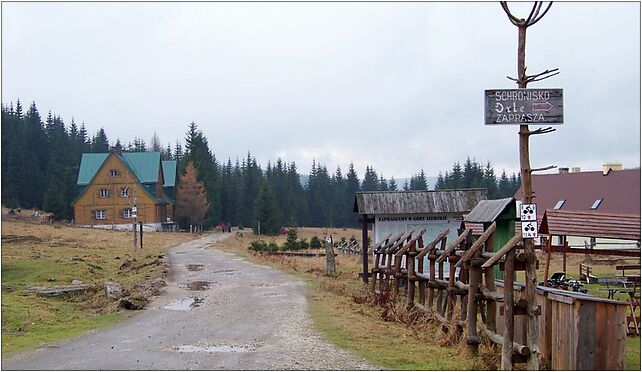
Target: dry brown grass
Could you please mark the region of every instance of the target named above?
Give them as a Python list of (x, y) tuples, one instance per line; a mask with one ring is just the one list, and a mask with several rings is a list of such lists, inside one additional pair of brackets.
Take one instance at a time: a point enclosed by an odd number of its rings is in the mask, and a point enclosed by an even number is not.
[[(2, 354), (35, 347), (40, 343), (53, 341), (121, 319), (125, 315), (120, 311), (118, 301), (111, 301), (104, 295), (103, 286), (106, 281), (116, 282), (123, 287), (125, 294), (132, 303), (142, 306), (163, 287), (168, 264), (165, 255), (169, 248), (196, 237), (191, 234), (144, 232), (144, 250), (132, 248), (132, 233), (128, 232), (81, 228), (59, 223), (53, 224), (31, 223), (30, 212), (22, 211), (22, 215), (17, 217), (2, 214)], [(22, 291), (31, 286), (69, 285), (73, 280), (95, 285), (96, 291), (78, 297), (46, 298), (34, 293), (26, 295)]]

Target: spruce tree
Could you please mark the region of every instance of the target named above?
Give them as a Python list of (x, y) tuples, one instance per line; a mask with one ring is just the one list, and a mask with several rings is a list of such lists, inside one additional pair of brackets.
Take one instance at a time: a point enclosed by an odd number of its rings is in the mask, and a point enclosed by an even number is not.
[(377, 174), (375, 170), (371, 166), (367, 166), (362, 185), (362, 191), (379, 191), (379, 183)]
[(427, 190), (428, 187), (426, 177), (423, 169), (421, 169), (420, 173), (417, 174), (412, 177), (411, 178), (409, 187), (411, 190), (415, 190), (420, 191)]
[(278, 234), (280, 227), (278, 223), (279, 218), (276, 204), (276, 200), (270, 188), (266, 179), (262, 179), (259, 191), (255, 201), (254, 212), (253, 214), (256, 219), (252, 224), (255, 233), (258, 233), (258, 224), (260, 221), (260, 229), (261, 234), (272, 235)]
[(505, 170), (503, 170), (498, 183), (498, 191), (499, 195), (497, 196), (500, 198), (507, 198), (511, 196), (512, 196), (512, 189), (510, 181), (506, 174)]
[(93, 138), (91, 142), (91, 153), (105, 153), (109, 151), (109, 142), (105, 131), (103, 127), (101, 127)]
[(398, 186), (396, 181), (394, 177), (391, 177), (388, 181), (388, 190), (393, 191), (398, 191)]

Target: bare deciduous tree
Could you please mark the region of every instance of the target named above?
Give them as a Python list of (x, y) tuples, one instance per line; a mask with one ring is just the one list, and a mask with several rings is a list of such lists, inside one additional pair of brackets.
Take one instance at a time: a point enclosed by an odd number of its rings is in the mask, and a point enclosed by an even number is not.
[(177, 219), (187, 222), (191, 225), (203, 225), (205, 221), (205, 217), (209, 206), (205, 192), (204, 183), (197, 181), (197, 171), (190, 161), (186, 167), (185, 174), (179, 177), (179, 182), (176, 193), (177, 204), (176, 209), (176, 215)]

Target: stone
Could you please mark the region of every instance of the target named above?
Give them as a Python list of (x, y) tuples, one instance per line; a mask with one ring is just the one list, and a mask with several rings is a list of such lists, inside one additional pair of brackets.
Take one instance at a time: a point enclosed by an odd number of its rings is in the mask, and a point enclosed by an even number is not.
[(78, 280), (72, 280), (71, 285), (76, 286), (82, 285), (83, 283), (82, 281)]
[(105, 285), (105, 293), (107, 297), (111, 300), (118, 300), (122, 298), (123, 296), (123, 292), (120, 286), (116, 283), (110, 282), (106, 282)]
[(27, 288), (24, 292), (27, 294), (34, 292), (47, 297), (73, 296), (78, 295), (84, 294), (86, 292), (95, 290), (95, 286), (91, 285), (79, 284), (81, 285), (57, 286), (44, 287), (42, 286), (32, 286)]

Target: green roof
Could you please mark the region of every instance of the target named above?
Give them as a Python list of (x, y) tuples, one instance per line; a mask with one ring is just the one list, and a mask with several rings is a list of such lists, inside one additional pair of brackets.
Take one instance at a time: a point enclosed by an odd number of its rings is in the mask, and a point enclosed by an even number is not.
[(81, 159), (80, 168), (77, 180), (77, 185), (88, 185), (105, 160), (109, 154), (107, 153), (84, 153)]
[(134, 172), (135, 174), (142, 183), (153, 183), (158, 182), (160, 162), (160, 152), (123, 152), (122, 157), (129, 163), (128, 165)]
[[(137, 178), (140, 183), (154, 183), (158, 182), (159, 169), (160, 165), (160, 152), (126, 152), (121, 154), (117, 154), (125, 164)], [(82, 155), (77, 182), (78, 186), (88, 185), (109, 155), (109, 153), (87, 153)]]
[(162, 165), (164, 178), (164, 187), (175, 187), (176, 183), (176, 175), (177, 161), (173, 160), (166, 161), (162, 161)]

